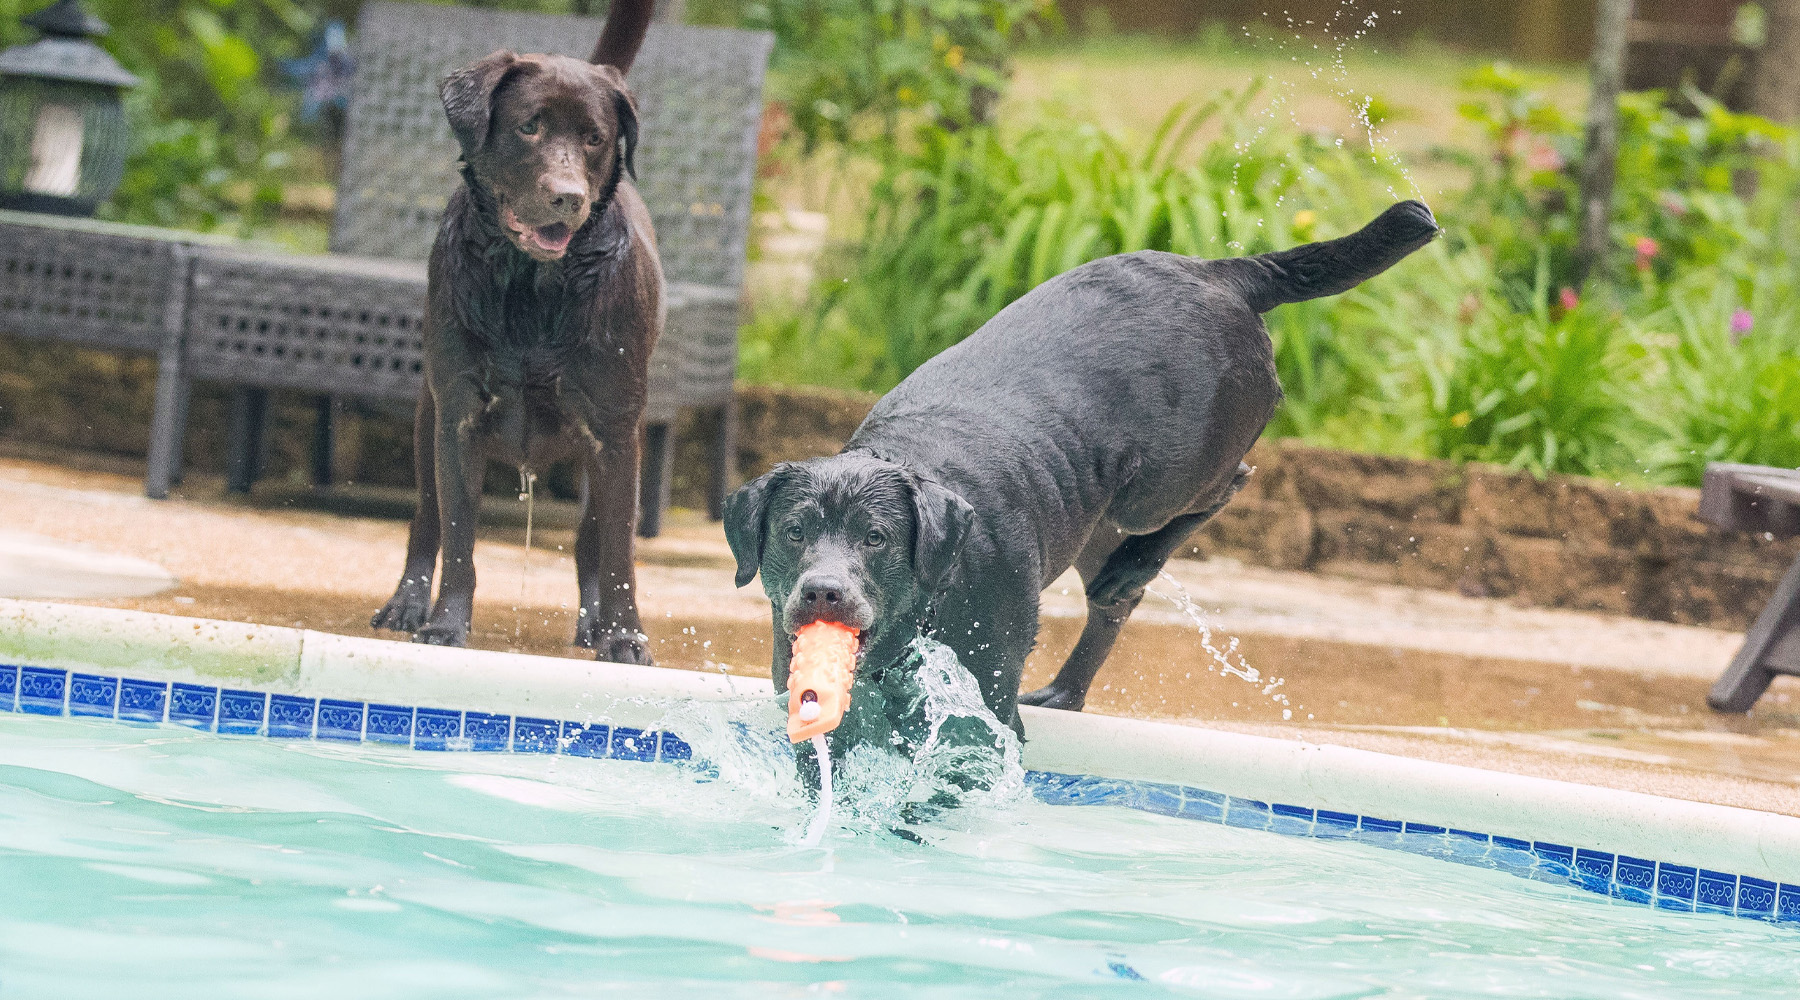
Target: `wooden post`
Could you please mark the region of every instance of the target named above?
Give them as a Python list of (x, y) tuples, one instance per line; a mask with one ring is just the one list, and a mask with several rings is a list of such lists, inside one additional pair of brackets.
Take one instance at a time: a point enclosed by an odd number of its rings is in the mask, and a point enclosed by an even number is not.
[(1622, 85), (1627, 29), (1632, 14), (1632, 0), (1599, 0), (1596, 13), (1595, 42), (1590, 63), (1591, 93), (1580, 178), (1576, 283), (1582, 283), (1607, 250), (1613, 185), (1618, 146), (1619, 117), (1617, 101)]
[(1755, 113), (1778, 122), (1800, 122), (1800, 0), (1762, 0), (1766, 18), (1766, 40), (1757, 57), (1751, 104)]

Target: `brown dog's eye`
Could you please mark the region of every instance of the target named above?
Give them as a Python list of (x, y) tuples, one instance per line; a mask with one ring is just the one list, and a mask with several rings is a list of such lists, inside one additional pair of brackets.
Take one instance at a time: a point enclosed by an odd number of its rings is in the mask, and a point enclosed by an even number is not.
[(540, 128), (540, 122), (539, 117), (535, 115), (517, 127), (521, 134), (529, 136), (537, 134)]
[(590, 147), (597, 147), (601, 145), (603, 141), (603, 137), (601, 133), (597, 132), (593, 132), (588, 135), (586, 141)]
[(884, 534), (877, 530), (871, 530), (867, 535), (865, 539), (865, 544), (871, 548), (878, 548), (884, 545), (886, 540)]

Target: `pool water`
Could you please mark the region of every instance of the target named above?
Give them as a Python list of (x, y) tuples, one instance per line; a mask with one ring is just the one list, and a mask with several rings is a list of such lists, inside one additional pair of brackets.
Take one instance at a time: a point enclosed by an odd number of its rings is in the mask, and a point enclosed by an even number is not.
[(1016, 804), (968, 809), (916, 828), (921, 845), (851, 817), (817, 850), (795, 846), (811, 810), (787, 781), (748, 782), (687, 767), (533, 755), (442, 753), (209, 735), (73, 719), (0, 715), (0, 997), (432, 997), (1045, 996), (1676, 998), (1792, 996), (1800, 970), (1800, 932), (1792, 927), (1613, 903), (1581, 891), (1352, 843), (1305, 840), (1112, 808)]

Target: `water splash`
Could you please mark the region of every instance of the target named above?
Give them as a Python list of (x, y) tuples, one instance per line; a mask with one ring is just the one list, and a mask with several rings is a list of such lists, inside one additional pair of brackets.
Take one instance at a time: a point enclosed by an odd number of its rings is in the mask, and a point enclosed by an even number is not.
[[(903, 711), (924, 721), (919, 737), (911, 742), (897, 735), (895, 745), (858, 744), (841, 753), (832, 764), (830, 828), (885, 832), (926, 819), (985, 815), (1010, 808), (1027, 799), (1020, 742), (1012, 729), (998, 720), (984, 702), (978, 684), (948, 646), (922, 637), (913, 644), (915, 700)], [(798, 776), (799, 754), (786, 737), (785, 695), (771, 694), (742, 700), (680, 702), (670, 706), (659, 726), (683, 737), (693, 748), (694, 768), (706, 777), (758, 798), (803, 810), (812, 803)], [(815, 843), (813, 831), (795, 827), (792, 840), (803, 847)], [(819, 824), (817, 832), (821, 839), (828, 827)], [(959, 807), (951, 814), (942, 808), (953, 804)], [(827, 811), (822, 803), (814, 822)]]
[[(913, 762), (918, 772), (940, 782), (949, 777), (971, 780), (977, 800), (994, 805), (1015, 803), (1025, 795), (1021, 744), (1013, 729), (999, 721), (986, 704), (977, 683), (949, 646), (923, 636), (912, 647), (921, 662), (917, 673), (930, 733)], [(979, 727), (985, 733), (970, 739), (969, 726)], [(954, 721), (963, 732), (949, 728)]]
[(521, 463), (518, 470), (520, 478), (519, 500), (526, 505), (526, 517), (524, 543), (521, 566), (519, 602), (515, 607), (515, 643), (522, 643), (522, 621), (523, 609), (529, 606), (528, 599), (529, 566), (532, 544), (536, 474)]
[[(1335, 97), (1344, 102), (1367, 142), (1370, 162), (1391, 167), (1400, 175), (1411, 197), (1427, 200), (1416, 179), (1371, 114), (1377, 97), (1355, 87), (1345, 56), (1375, 28), (1381, 18), (1381, 11), (1359, 8), (1359, 0), (1340, 0), (1338, 7), (1324, 23), (1296, 19), (1288, 10), (1281, 11), (1279, 29), (1271, 34), (1277, 51), (1284, 53), (1313, 79), (1323, 81)], [(1305, 130), (1297, 114), (1298, 90), (1292, 79), (1278, 79), (1263, 113), (1269, 121), (1255, 130), (1252, 141), (1261, 138), (1281, 113), (1297, 129)], [(1304, 30), (1318, 28), (1330, 48), (1322, 63), (1312, 54), (1322, 52), (1319, 42), (1309, 39)], [(1398, 201), (1402, 196), (1390, 183), (1387, 193)], [(1243, 28), (1246, 38), (1256, 38), (1248, 24)], [(1265, 10), (1262, 17), (1274, 23), (1276, 16)], [(1342, 137), (1333, 139), (1334, 146), (1343, 147)], [(1402, 10), (1391, 9), (1390, 13), (1399, 16)]]
[(1152, 586), (1146, 588), (1147, 592), (1171, 603), (1194, 623), (1200, 635), (1202, 645), (1214, 662), (1207, 669), (1259, 687), (1261, 695), (1282, 708), (1282, 720), (1292, 720), (1293, 708), (1286, 694), (1280, 690), (1286, 682), (1283, 678), (1266, 676), (1245, 660), (1239, 649), (1239, 639), (1230, 637), (1225, 648), (1221, 649), (1214, 643), (1212, 627), (1200, 605), (1194, 601), (1180, 582), (1165, 570), (1158, 577), (1169, 585), (1170, 590), (1164, 591)]
[(820, 779), (819, 807), (801, 842), (802, 847), (816, 847), (820, 845), (830, 824), (834, 797), (831, 758), (825, 737), (821, 734), (811, 737), (810, 743), (819, 767)]

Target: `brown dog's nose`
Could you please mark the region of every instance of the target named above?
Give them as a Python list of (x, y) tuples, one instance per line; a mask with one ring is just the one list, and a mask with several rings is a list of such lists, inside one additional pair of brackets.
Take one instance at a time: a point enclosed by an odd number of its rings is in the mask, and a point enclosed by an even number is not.
[(549, 205), (556, 211), (564, 215), (574, 215), (584, 208), (587, 200), (585, 186), (579, 179), (549, 179), (544, 182)]

